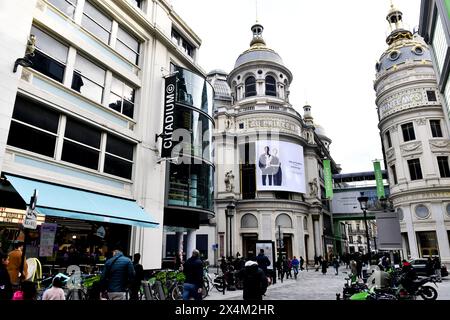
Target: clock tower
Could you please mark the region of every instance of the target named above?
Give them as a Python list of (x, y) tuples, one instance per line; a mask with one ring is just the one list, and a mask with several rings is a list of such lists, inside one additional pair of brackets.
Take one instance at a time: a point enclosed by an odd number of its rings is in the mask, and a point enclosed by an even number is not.
[(450, 223), (450, 171), (449, 167), (450, 149), (450, 142), (441, 99), (428, 47), (420, 36), (403, 28), (403, 13), (392, 5), (386, 18), (390, 28), (390, 33), (386, 40), (388, 47), (376, 64), (376, 77), (374, 83), (379, 124), (385, 162), (389, 174), (390, 198), (399, 216), (402, 236), (404, 258), (426, 258), (439, 255), (442, 262), (450, 263), (449, 237)]

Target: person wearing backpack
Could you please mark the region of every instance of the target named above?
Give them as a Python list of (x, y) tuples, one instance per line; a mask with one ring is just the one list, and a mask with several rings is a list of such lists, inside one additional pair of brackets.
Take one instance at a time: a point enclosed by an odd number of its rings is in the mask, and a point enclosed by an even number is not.
[(101, 277), (101, 279), (105, 284), (108, 295), (108, 300), (125, 300), (127, 288), (131, 285), (133, 281), (135, 276), (135, 272), (133, 264), (129, 258), (123, 255), (120, 245), (115, 245), (113, 252), (113, 257), (112, 257), (106, 261)]

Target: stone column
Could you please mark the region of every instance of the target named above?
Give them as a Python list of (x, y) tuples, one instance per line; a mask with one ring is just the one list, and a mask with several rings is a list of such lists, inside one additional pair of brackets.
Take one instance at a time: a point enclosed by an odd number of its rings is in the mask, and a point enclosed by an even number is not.
[(417, 243), (416, 234), (414, 229), (413, 222), (412, 214), (410, 206), (406, 206), (401, 208), (404, 212), (404, 218), (408, 235), (409, 244), (411, 257), (413, 259), (419, 258), (419, 253)]
[[(183, 237), (184, 233), (182, 232), (176, 232), (176, 237), (177, 249), (176, 254), (181, 256), (179, 257), (182, 258), (183, 246)], [(185, 257), (188, 258), (188, 257), (189, 256)]]
[(314, 219), (313, 222), (314, 243), (315, 255), (319, 256), (322, 255), (322, 239), (320, 229), (320, 222), (318, 219)]
[(436, 223), (436, 233), (438, 244), (440, 258), (442, 262), (450, 263), (450, 252), (449, 241), (446, 226), (444, 222), (445, 209), (441, 203), (431, 203), (433, 217)]
[(297, 242), (298, 246), (297, 251), (298, 256), (302, 256), (305, 257), (305, 248), (304, 237), (305, 239), (304, 232), (304, 227), (303, 222), (304, 224), (304, 217), (302, 216), (297, 216), (297, 231), (295, 234), (297, 238)]
[(187, 234), (186, 243), (187, 241), (186, 251), (187, 249), (186, 255), (186, 259), (190, 258), (192, 255), (193, 250), (196, 249), (196, 230), (188, 230)]

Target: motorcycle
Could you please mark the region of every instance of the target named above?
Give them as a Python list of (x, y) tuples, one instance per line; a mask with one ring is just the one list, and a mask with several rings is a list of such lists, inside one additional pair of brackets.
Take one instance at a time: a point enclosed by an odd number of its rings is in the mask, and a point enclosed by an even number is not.
[(426, 277), (408, 281), (405, 277), (400, 277), (399, 281), (399, 285), (396, 293), (399, 298), (404, 299), (414, 299), (418, 296), (422, 297), (422, 299), (427, 300), (436, 300), (438, 296), (437, 290), (433, 287), (425, 284), (431, 282), (437, 287), (437, 281), (435, 276), (429, 276), (431, 277)]
[(355, 301), (370, 300), (398, 300), (397, 296), (393, 294), (372, 288), (373, 289), (365, 289), (364, 291), (356, 293), (351, 296), (349, 300)]

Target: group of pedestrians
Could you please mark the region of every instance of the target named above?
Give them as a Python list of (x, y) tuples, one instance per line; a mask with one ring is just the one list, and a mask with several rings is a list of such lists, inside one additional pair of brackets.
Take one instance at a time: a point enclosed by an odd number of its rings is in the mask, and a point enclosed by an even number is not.
[[(295, 256), (291, 259), (285, 256), (282, 257), (280, 256), (277, 261), (278, 279), (282, 281), (283, 281), (284, 277), (293, 279), (293, 276), (296, 280), (299, 272), (300, 271), (306, 270), (304, 269), (305, 261), (303, 257), (301, 255), (299, 259)], [(294, 276), (292, 275), (292, 271), (294, 272)]]
[[(140, 254), (136, 252), (132, 263), (131, 259), (123, 254), (120, 245), (115, 245), (112, 257), (106, 261), (105, 265), (98, 284), (97, 297), (92, 297), (95, 299), (126, 300), (127, 290), (131, 301), (139, 299), (139, 293), (141, 282), (144, 278), (144, 273), (143, 266), (139, 263), (140, 259)], [(17, 242), (14, 246), (14, 250), (7, 254), (0, 250), (0, 257), (1, 261), (0, 270), (0, 300), (35, 300), (37, 296), (36, 284), (31, 281), (27, 281), (28, 277), (28, 268), (25, 257), (22, 266), (23, 242)], [(54, 277), (50, 288), (46, 289), (41, 300), (65, 300), (62, 279), (58, 277)]]

